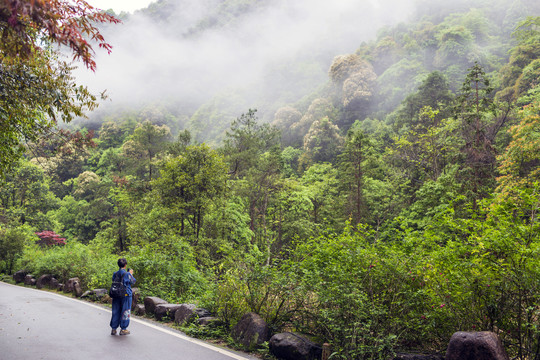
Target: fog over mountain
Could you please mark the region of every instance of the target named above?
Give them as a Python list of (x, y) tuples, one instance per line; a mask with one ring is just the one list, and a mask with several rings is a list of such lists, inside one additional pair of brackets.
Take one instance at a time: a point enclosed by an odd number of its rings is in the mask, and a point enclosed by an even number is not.
[(222, 91), (237, 93), (245, 100), (246, 106), (264, 108), (261, 99), (285, 102), (296, 101), (327, 80), (327, 71), (335, 55), (354, 52), (362, 42), (372, 39), (381, 26), (405, 20), (411, 12), (413, 1), (339, 0), (329, 2), (321, 0), (271, 1), (263, 5), (258, 4), (232, 18), (222, 18), (226, 2), (218, 0), (177, 0), (166, 2), (161, 1), (124, 19), (123, 24), (105, 29), (106, 38), (113, 46), (112, 54), (96, 51), (98, 70), (94, 73), (83, 69), (76, 70), (79, 83), (87, 85), (95, 93), (107, 90), (109, 98), (99, 109), (106, 110), (109, 105), (138, 106), (162, 100), (188, 103), (198, 106)]

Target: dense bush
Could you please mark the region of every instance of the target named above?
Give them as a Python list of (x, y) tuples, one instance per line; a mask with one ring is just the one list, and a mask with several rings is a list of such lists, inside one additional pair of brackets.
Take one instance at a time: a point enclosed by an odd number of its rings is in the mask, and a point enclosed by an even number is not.
[(22, 255), (25, 244), (30, 243), (34, 240), (35, 236), (32, 232), (31, 228), (27, 226), (22, 226), (14, 228), (0, 228), (0, 272), (10, 274), (15, 270), (16, 262)]

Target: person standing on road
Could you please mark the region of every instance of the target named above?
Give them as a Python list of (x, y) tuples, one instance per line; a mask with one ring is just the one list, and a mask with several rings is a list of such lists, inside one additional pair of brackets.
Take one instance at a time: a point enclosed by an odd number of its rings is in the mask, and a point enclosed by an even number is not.
[(120, 269), (113, 274), (113, 282), (118, 273), (126, 289), (126, 296), (122, 298), (113, 298), (112, 307), (112, 314), (110, 323), (111, 331), (111, 335), (116, 335), (118, 326), (121, 328), (119, 335), (127, 335), (131, 333), (127, 328), (129, 326), (132, 302), (132, 292), (131, 285), (135, 283), (136, 280), (133, 276), (133, 269), (126, 269), (127, 265), (127, 260), (124, 258), (120, 258), (117, 263)]

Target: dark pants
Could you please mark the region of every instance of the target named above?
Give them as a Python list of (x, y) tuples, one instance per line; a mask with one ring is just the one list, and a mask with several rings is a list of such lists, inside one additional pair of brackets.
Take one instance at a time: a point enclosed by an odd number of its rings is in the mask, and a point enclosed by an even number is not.
[(132, 302), (132, 296), (127, 296), (123, 298), (114, 298), (112, 304), (112, 315), (110, 323), (111, 328), (116, 329), (119, 325), (122, 329), (126, 329), (129, 326), (131, 310)]

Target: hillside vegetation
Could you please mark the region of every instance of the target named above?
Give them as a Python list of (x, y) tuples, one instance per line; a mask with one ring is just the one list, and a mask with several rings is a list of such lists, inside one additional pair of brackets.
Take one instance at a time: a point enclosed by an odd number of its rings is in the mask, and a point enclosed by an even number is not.
[[(195, 302), (213, 311), (231, 328), (248, 310), (260, 314), (275, 332), (287, 329), (306, 333), (332, 345), (336, 359), (386, 359), (397, 350), (410, 349), (443, 352), (454, 331), (496, 331), (513, 359), (537, 359), (540, 352), (540, 221), (540, 4), (536, 1), (427, 1), (418, 1), (412, 20), (379, 29), (376, 36), (349, 54), (313, 54), (302, 63), (276, 64), (289, 90), (296, 77), (286, 78), (287, 71), (307, 75), (295, 91), (262, 99), (232, 90), (189, 104), (172, 97), (160, 103), (132, 109), (113, 108), (27, 142), (25, 152), (5, 174), (0, 195), (0, 269), (8, 274), (23, 267), (35, 275), (51, 273), (62, 279), (78, 276), (86, 288), (109, 287), (118, 256), (126, 256), (143, 295), (159, 296), (171, 302)], [(206, 31), (225, 31), (253, 12), (282, 4), (278, 1), (235, 1), (216, 1), (190, 26), (175, 29), (184, 37), (195, 38)], [(183, 1), (159, 1), (143, 11), (154, 20), (173, 27), (170, 7), (182, 6)], [(65, 243), (47, 243), (35, 234), (51, 230), (65, 238)], [(319, 69), (329, 59), (322, 82)], [(268, 78), (258, 86), (273, 86)]]

